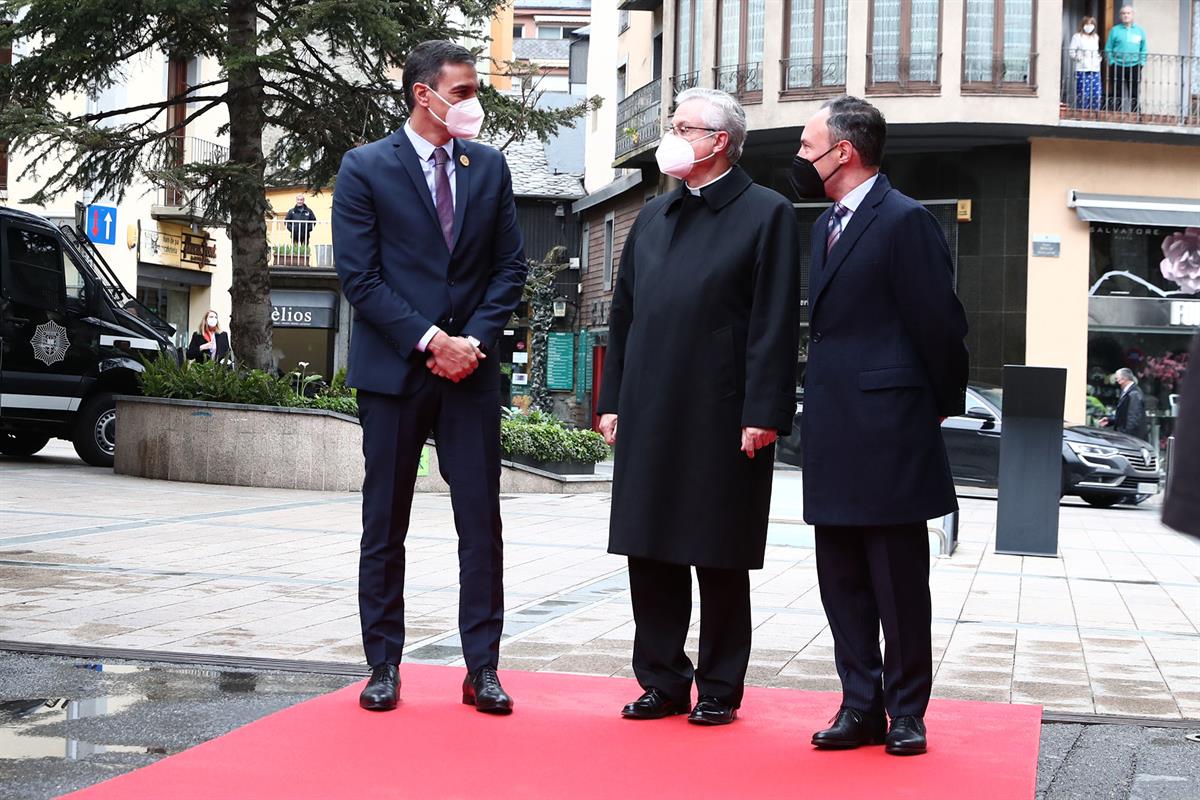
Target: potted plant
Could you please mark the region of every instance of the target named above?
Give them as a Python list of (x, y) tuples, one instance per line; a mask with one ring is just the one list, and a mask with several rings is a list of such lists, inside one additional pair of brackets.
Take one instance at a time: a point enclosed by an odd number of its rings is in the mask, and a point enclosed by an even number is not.
[(277, 267), (285, 267), (294, 266), (305, 267), (309, 266), (309, 246), (298, 244), (285, 244), (272, 247), (273, 265)]
[(501, 425), (501, 449), (505, 457), (513, 462), (562, 475), (579, 475), (594, 474), (596, 462), (605, 460), (610, 452), (601, 435), (593, 431), (569, 428), (551, 415), (536, 411), (525, 415), (518, 409), (506, 409)]

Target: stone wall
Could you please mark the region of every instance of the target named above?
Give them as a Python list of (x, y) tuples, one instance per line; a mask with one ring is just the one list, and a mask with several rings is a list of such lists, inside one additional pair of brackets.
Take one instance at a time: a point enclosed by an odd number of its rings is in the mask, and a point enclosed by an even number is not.
[[(360, 491), (363, 482), (362, 429), (354, 417), (320, 410), (121, 396), (117, 397), (117, 435), (114, 472), (152, 479), (216, 484), (333, 491)], [(579, 493), (611, 491), (611, 479), (606, 476), (559, 476), (503, 461), (500, 490), (505, 493)], [(450, 489), (441, 476), (435, 446), (429, 445), (429, 476), (417, 477), (417, 492), (446, 492)]]

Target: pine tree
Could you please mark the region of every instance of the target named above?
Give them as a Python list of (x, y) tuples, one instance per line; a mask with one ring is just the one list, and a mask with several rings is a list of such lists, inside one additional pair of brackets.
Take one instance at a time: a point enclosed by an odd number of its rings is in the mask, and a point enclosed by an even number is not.
[[(408, 115), (394, 80), (409, 49), (428, 39), (466, 40), (487, 23), (500, 0), (63, 0), (0, 0), (0, 48), (16, 43), (20, 53), (12, 65), (0, 66), (0, 140), (28, 153), (34, 166), (50, 155), (62, 168), (40, 178), (41, 188), (25, 202), (41, 205), (63, 193), (88, 189), (119, 201), (129, 185), (141, 177), (172, 187), (204, 206), (208, 218), (228, 220), (233, 266), (231, 329), (241, 363), (254, 368), (272, 367), (266, 186), (283, 182), (312, 187), (330, 186), (345, 150), (395, 131)], [(122, 80), (122, 69), (130, 60), (152, 53), (215, 59), (221, 69), (220, 79), (188, 87), (186, 93), (100, 112), (70, 115), (56, 108), (57, 99), (74, 93), (94, 96)], [(488, 87), (480, 95), (489, 116), (483, 135), (499, 142), (536, 134), (542, 140), (599, 104), (597, 97), (564, 109), (534, 110), (532, 94), (509, 98)], [(226, 163), (186, 162), (178, 145), (183, 127), (223, 106), (228, 113), (229, 158)]]

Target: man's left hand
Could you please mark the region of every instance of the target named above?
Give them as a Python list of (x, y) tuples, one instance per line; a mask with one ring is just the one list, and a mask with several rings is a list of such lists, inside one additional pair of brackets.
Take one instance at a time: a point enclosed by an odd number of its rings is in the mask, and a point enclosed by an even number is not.
[(752, 460), (755, 456), (755, 452), (768, 446), (777, 439), (777, 432), (772, 429), (766, 429), (754, 427), (745, 427), (742, 429), (741, 450)]

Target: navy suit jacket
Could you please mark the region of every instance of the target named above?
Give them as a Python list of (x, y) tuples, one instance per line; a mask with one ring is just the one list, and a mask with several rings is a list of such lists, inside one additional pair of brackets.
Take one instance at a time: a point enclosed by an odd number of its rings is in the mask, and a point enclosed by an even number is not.
[[(419, 158), (402, 128), (388, 137), (345, 153), (335, 185), (332, 220), (335, 266), (343, 291), (354, 310), (347, 383), (357, 389), (406, 396), (435, 378), (425, 364), (427, 356), (415, 348), (433, 324), (451, 335), (475, 336), (485, 351), (492, 350), (520, 299), (527, 271), (522, 235), (518, 226), (510, 172), (501, 152), (483, 144), (454, 140), (456, 198), (453, 248), (447, 247)], [(493, 355), (457, 386), (470, 392), (499, 388), (499, 360)]]
[(810, 339), (802, 420), (805, 520), (814, 525), (893, 525), (931, 520), (958, 508), (938, 418), (962, 414), (968, 373), (965, 314), (953, 288), (952, 263), (946, 240), (935, 218), (923, 206), (894, 189), (881, 173), (826, 259), (826, 228), (831, 210), (822, 214), (813, 227), (809, 289)]

